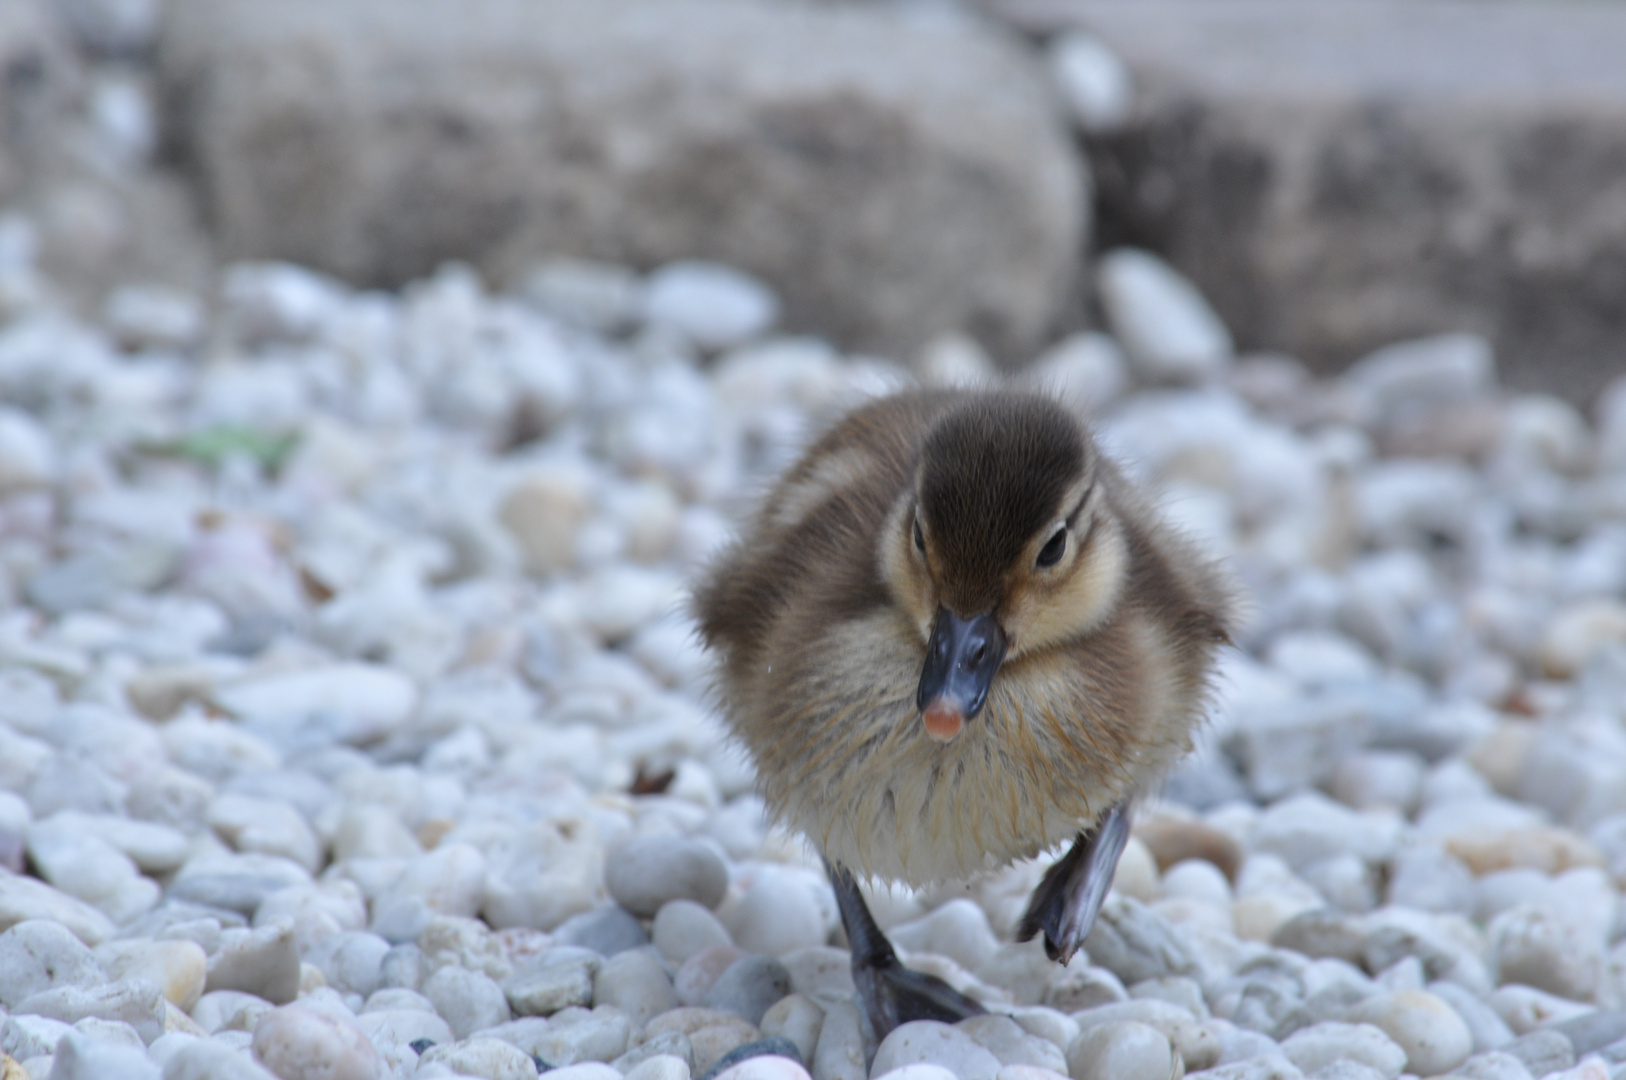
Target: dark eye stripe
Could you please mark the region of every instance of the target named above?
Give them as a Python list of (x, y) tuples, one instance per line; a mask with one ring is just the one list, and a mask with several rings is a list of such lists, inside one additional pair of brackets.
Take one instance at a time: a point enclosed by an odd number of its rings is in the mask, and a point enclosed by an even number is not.
[(913, 522), (913, 539), (916, 549), (923, 554), (925, 550), (923, 534), (918, 519)]
[(1064, 525), (1071, 530), (1076, 525), (1076, 521), (1095, 489), (1092, 484), (1082, 495), (1073, 509), (1064, 520)]

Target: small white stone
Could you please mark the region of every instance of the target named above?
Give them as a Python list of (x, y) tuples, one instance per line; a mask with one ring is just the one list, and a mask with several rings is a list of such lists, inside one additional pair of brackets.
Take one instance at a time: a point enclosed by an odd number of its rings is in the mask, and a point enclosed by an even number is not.
[(747, 951), (777, 957), (797, 949), (826, 943), (824, 916), (808, 882), (800, 875), (784, 869), (763, 866), (758, 869), (741, 897), (726, 904), (717, 914), (736, 944)]
[(316, 273), (289, 263), (240, 263), (227, 269), (221, 288), (226, 318), (245, 337), (296, 340), (311, 337), (330, 321), (343, 302), (343, 289), (337, 283)]
[(1053, 81), (1074, 121), (1086, 132), (1101, 133), (1116, 129), (1128, 118), (1133, 101), (1133, 87), (1127, 67), (1105, 43), (1093, 35), (1079, 31), (1067, 31), (1053, 38), (1047, 48), (1047, 57)]
[[(186, 1045), (178, 1048), (162, 1061), (164, 1080), (280, 1080), (245, 1053), (211, 1040), (196, 1039)], [(156, 1042), (148, 1051), (158, 1061)], [(174, 1036), (165, 1036), (160, 1042)]]
[(1347, 384), (1369, 398), (1373, 419), (1386, 420), (1396, 406), (1463, 400), (1495, 389), (1496, 378), (1494, 357), (1489, 342), (1475, 334), (1453, 333), (1401, 342), (1381, 348), (1351, 364), (1342, 377)]
[(42, 875), (55, 886), (99, 908), (117, 923), (127, 922), (150, 909), (157, 903), (159, 892), (156, 883), (142, 877), (132, 860), (111, 845), (91, 834), (80, 831), (56, 815), (42, 821), (37, 821), (29, 828), (29, 854)]
[(1000, 1072), (996, 1076), (996, 1080), (1065, 1080), (1068, 1074), (1040, 1066), (1025, 1064), (1009, 1064), (1002, 1066)]
[(314, 872), (321, 867), (323, 852), (321, 842), (307, 821), (294, 807), (283, 801), (228, 793), (220, 795), (209, 806), (206, 821), (235, 850), (285, 857)]
[(127, 347), (139, 349), (152, 347), (176, 349), (188, 348), (197, 342), (204, 330), (204, 312), (198, 297), (184, 290), (153, 284), (119, 286), (110, 293), (103, 309), (103, 320), (111, 332)]
[(92, 1039), (76, 1031), (64, 1036), (55, 1048), (50, 1080), (106, 1080), (112, 1076), (122, 1080), (161, 1080), (161, 1069), (148, 1059), (144, 1049)]
[(1038, 357), (1021, 375), (1028, 385), (1057, 397), (1080, 413), (1091, 414), (1101, 411), (1120, 397), (1128, 383), (1128, 368), (1122, 350), (1112, 338), (1097, 332), (1081, 332), (1065, 338)]
[(498, 517), (519, 545), (529, 572), (540, 577), (556, 574), (573, 566), (577, 560), (579, 533), (592, 514), (592, 504), (584, 480), (569, 472), (551, 470), (524, 478), (505, 496), (498, 509)]
[(1157, 256), (1139, 249), (1121, 248), (1103, 255), (1098, 264), (1098, 288), (1110, 327), (1127, 352), (1138, 376), (1150, 382), (1203, 382), (1219, 376), (1230, 362), (1233, 348), (1229, 332), (1193, 284)]
[(459, 1038), (466, 1038), (474, 1032), (510, 1021), (512, 1014), (503, 988), (487, 975), (448, 965), (437, 971), (425, 982), (422, 991)]
[(642, 285), (636, 273), (622, 265), (570, 258), (553, 258), (540, 263), (526, 274), (518, 285), (518, 292), (551, 313), (568, 322), (602, 332), (619, 330), (632, 322), (641, 314), (643, 302)]
[(656, 1016), (678, 1007), (680, 1003), (671, 979), (659, 961), (646, 950), (627, 950), (607, 960), (593, 981), (592, 1001), (596, 1005), (610, 1005), (625, 1011), (637, 1024), (644, 1024)]
[(962, 334), (949, 334), (931, 340), (922, 349), (915, 363), (915, 370), (924, 386), (943, 388), (986, 387), (997, 384), (998, 376), (992, 360), (974, 339)]
[(1531, 466), (1560, 473), (1579, 474), (1590, 465), (1594, 455), (1593, 440), (1584, 418), (1572, 404), (1550, 395), (1520, 395), (1507, 403), (1504, 409), (1500, 443), (1496, 452), (1504, 464)]
[(276, 1004), (292, 1002), (299, 992), (300, 960), (291, 923), (281, 922), (254, 929), (237, 929), (226, 931), (222, 936), (220, 948), (209, 960), (206, 991), (234, 990), (252, 994)]
[(947, 956), (968, 971), (977, 971), (993, 957), (999, 946), (984, 911), (970, 899), (950, 900), (921, 919), (891, 928), (889, 936), (895, 944), (913, 952), (926, 952)]
[(694, 901), (709, 909), (717, 907), (728, 886), (728, 871), (721, 858), (706, 844), (682, 838), (648, 836), (636, 838), (614, 849), (606, 859), (605, 884), (612, 897), (632, 914), (642, 917), (654, 916), (669, 900), (684, 899)]
[(1299, 1030), (1282, 1043), (1282, 1050), (1290, 1060), (1307, 1074), (1311, 1074), (1339, 1060), (1353, 1060), (1376, 1070), (1387, 1080), (1396, 1080), (1407, 1063), (1407, 1053), (1381, 1030), (1373, 1025), (1323, 1022)]
[(99, 985), (107, 979), (99, 962), (78, 938), (59, 924), (48, 920), (33, 919), (18, 923), (0, 935), (0, 1004), (11, 1009), (30, 994), (62, 986), (89, 987)]
[(583, 1010), (568, 1010), (555, 1016), (549, 1023), (546, 1035), (525, 1048), (548, 1062), (571, 1065), (581, 1062), (609, 1062), (626, 1052), (631, 1031), (631, 1020), (619, 1010), (612, 1008), (598, 1008), (590, 1012)]
[(371, 929), (388, 940), (398, 941), (415, 939), (437, 915), (472, 917), (479, 913), (486, 896), (487, 863), (479, 849), (460, 843), (443, 843), (432, 852), (411, 862), (406, 869), (374, 902)]
[(1371, 865), (1383, 862), (1393, 854), (1399, 838), (1401, 822), (1393, 816), (1355, 813), (1317, 793), (1307, 793), (1274, 803), (1260, 818), (1249, 840), (1254, 850), (1280, 856), (1291, 868), (1301, 868), (1315, 861), (1342, 854), (1353, 854)]
[(656, 914), (652, 924), (651, 937), (654, 945), (672, 965), (680, 965), (698, 952), (713, 946), (733, 944), (728, 931), (711, 911), (692, 900), (678, 899), (665, 903)]
[(957, 1077), (955, 1073), (942, 1065), (923, 1063), (916, 1063), (899, 1066), (882, 1073), (874, 1073), (874, 1080), (947, 1080)]
[(1517, 984), (1508, 984), (1497, 988), (1488, 998), (1488, 1004), (1516, 1035), (1524, 1035), (1539, 1028), (1577, 1018), (1594, 1010), (1589, 1004), (1571, 1000), (1528, 986)]
[(16, 409), (0, 408), (0, 495), (46, 487), (54, 482), (58, 467), (56, 450), (46, 430), (29, 414)]
[(1540, 907), (1521, 904), (1499, 914), (1488, 927), (1497, 981), (1529, 985), (1572, 1000), (1590, 1000), (1596, 992), (1604, 963), (1604, 939)]
[(220, 687), (214, 698), (223, 709), (249, 722), (285, 723), (323, 713), (339, 718), (346, 741), (370, 742), (389, 734), (411, 714), (418, 704), (418, 691), (410, 680), (395, 670), (371, 664), (348, 663), (253, 678)]
[(355, 1025), (316, 1009), (301, 1005), (289, 1005), (266, 1013), (255, 1026), (252, 1041), (254, 1056), (282, 1080), (382, 1080), (384, 1066), (374, 1046)]
[(673, 1055), (661, 1054), (646, 1059), (628, 1071), (624, 1076), (633, 1080), (690, 1080), (691, 1071), (687, 1063), (681, 1058)]
[(671, 612), (681, 602), (682, 588), (678, 579), (669, 570), (626, 564), (615, 564), (596, 571), (583, 583), (580, 615), (583, 624), (603, 642), (612, 643), (628, 637), (641, 626)]
[(793, 993), (786, 996), (769, 1008), (758, 1027), (764, 1037), (783, 1036), (796, 1045), (803, 1062), (813, 1061), (824, 1019), (824, 1010), (805, 994)]
[(587, 821), (537, 823), (514, 831), (506, 840), (490, 845), (483, 914), (494, 928), (525, 926), (551, 930), (569, 918), (588, 911), (598, 902), (603, 873), (603, 855), (596, 829)]
[(1464, 538), (1482, 487), (1482, 479), (1465, 464), (1451, 461), (1395, 460), (1379, 463), (1359, 472), (1353, 487), (1355, 513), (1362, 536), (1371, 542), (1384, 546), (1424, 546), (1436, 537)]
[(90, 1017), (126, 1023), (133, 1027), (144, 1041), (149, 1043), (164, 1033), (164, 1001), (155, 985), (143, 980), (124, 980), (93, 987), (62, 986), (37, 992), (19, 1002), (15, 1008), (18, 1013), (39, 1015), (72, 1023)]
[(1159, 890), (1164, 898), (1182, 898), (1199, 900), (1228, 908), (1233, 900), (1231, 885), (1224, 872), (1206, 859), (1184, 859), (1170, 867), (1162, 876)]
[(1446, 1073), (1464, 1060), (1472, 1050), (1472, 1036), (1466, 1024), (1448, 1004), (1432, 993), (1421, 990), (1400, 990), (1377, 995), (1355, 1005), (1343, 1018), (1346, 1022), (1372, 1024), (1379, 1028), (1405, 1052), (1407, 1071), (1423, 1077)]
[[(997, 1057), (966, 1034), (949, 1025), (934, 1021), (913, 1021), (897, 1026), (879, 1045), (871, 1069), (872, 1075), (879, 1076), (899, 1067), (916, 1064), (938, 1065), (948, 1069), (961, 1080), (993, 1080), (1001, 1066)], [(1167, 1072), (1158, 1080), (1168, 1080)]]
[(335, 863), (358, 858), (414, 857), (422, 854), (422, 846), (394, 811), (386, 807), (351, 801), (346, 804), (332, 833), (332, 852)]
[(272, 1004), (254, 995), (236, 991), (227, 990), (205, 993), (192, 1011), (193, 1019), (209, 1034), (230, 1030), (251, 1032), (261, 1017), (274, 1008)]
[(551, 1070), (548, 1075), (559, 1074), (561, 1080), (617, 1080), (622, 1075), (611, 1066), (597, 1061), (586, 1061), (568, 1065)]
[(507, 1042), (490, 1038), (476, 1038), (450, 1045), (437, 1045), (426, 1050), (420, 1059), (423, 1065), (441, 1065), (457, 1073), (494, 1080), (529, 1080), (536, 1075), (536, 1067), (529, 1055)]
[(0, 1025), (0, 1048), (7, 1054), (20, 1061), (52, 1053), (59, 1041), (73, 1030), (71, 1025), (61, 1020), (35, 1015), (10, 1015)]
[(378, 988), (384, 959), (391, 947), (389, 942), (375, 934), (356, 930), (344, 930), (323, 941), (306, 954), (308, 960), (318, 966), (331, 986), (342, 993), (370, 995)]
[(1345, 758), (1338, 763), (1329, 782), (1328, 791), (1339, 801), (1356, 810), (1365, 810), (1390, 807), (1406, 815), (1414, 810), (1420, 796), (1425, 770), (1425, 764), (1416, 754), (1392, 751), (1367, 751)]
[(1168, 1038), (1154, 1027), (1135, 1021), (1125, 1020), (1095, 1025), (1083, 1031), (1067, 1050), (1068, 1075), (1075, 1080), (1166, 1080), (1175, 1073), (1178, 1060)]
[(1062, 1049), (1045, 1039), (1027, 1032), (1011, 1017), (995, 1014), (970, 1017), (956, 1024), (956, 1028), (970, 1036), (996, 1056), (1003, 1066), (1021, 1064), (1044, 1068), (1054, 1072), (1065, 1074), (1067, 1069), (1066, 1055)]
[(1282, 634), (1272, 642), (1267, 655), (1271, 664), (1303, 686), (1317, 689), (1344, 683), (1359, 683), (1371, 681), (1379, 674), (1376, 662), (1359, 644), (1340, 634), (1323, 630), (1296, 630)]
[(56, 816), (74, 828), (96, 836), (129, 856), (143, 873), (154, 874), (174, 871), (184, 863), (191, 849), (191, 844), (186, 835), (176, 828), (154, 822), (129, 819), (109, 814), (83, 814), (68, 810)]
[(811, 1080), (808, 1071), (798, 1063), (786, 1057), (775, 1055), (759, 1055), (733, 1065), (717, 1074), (716, 1080), (798, 1080)]
[(730, 267), (695, 260), (665, 264), (649, 276), (645, 300), (645, 315), (652, 323), (676, 328), (704, 349), (723, 349), (745, 342), (770, 330), (778, 316), (779, 303), (771, 290), (754, 278)]
[(1606, 648), (1626, 646), (1626, 605), (1615, 599), (1594, 599), (1580, 601), (1560, 609), (1548, 622), (1538, 646), (1538, 657), (1543, 669), (1554, 678), (1573, 677)]
[(204, 949), (195, 942), (187, 940), (144, 940), (111, 941), (97, 948), (97, 956), (112, 980), (139, 979), (153, 983), (168, 1000), (184, 1012), (189, 1012), (196, 1004), (205, 988), (208, 958)]

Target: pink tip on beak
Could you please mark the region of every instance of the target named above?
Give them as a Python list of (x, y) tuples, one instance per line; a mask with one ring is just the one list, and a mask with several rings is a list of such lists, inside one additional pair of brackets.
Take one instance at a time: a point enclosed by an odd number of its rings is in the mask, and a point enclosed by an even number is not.
[(927, 735), (936, 742), (945, 743), (953, 740), (962, 731), (965, 721), (962, 711), (943, 699), (939, 699), (928, 706), (922, 714)]

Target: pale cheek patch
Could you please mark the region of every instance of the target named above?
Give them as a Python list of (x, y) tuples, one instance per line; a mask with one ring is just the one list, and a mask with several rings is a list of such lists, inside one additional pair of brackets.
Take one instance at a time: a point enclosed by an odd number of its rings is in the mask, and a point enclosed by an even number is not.
[(1080, 552), (1072, 574), (1056, 591), (1040, 595), (1028, 594), (1008, 622), (1012, 640), (1011, 656), (1021, 655), (1083, 635), (1101, 625), (1114, 609), (1122, 592), (1128, 567), (1128, 551), (1121, 530), (1104, 522), (1088, 551)]
[(928, 640), (935, 615), (935, 604), (929, 593), (926, 573), (912, 553), (912, 541), (904, 525), (904, 513), (908, 505), (906, 500), (890, 514), (881, 534), (879, 560), (882, 575), (901, 611), (918, 632), (922, 643)]

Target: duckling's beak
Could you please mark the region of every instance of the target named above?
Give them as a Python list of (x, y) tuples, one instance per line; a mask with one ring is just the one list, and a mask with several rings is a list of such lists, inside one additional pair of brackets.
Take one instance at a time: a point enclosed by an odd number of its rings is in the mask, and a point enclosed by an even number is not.
[(934, 624), (917, 693), (917, 706), (921, 709), (927, 734), (936, 741), (946, 742), (958, 735), (966, 720), (976, 716), (984, 704), (991, 682), (1005, 655), (1007, 644), (1005, 634), (991, 614), (962, 619), (941, 607)]

